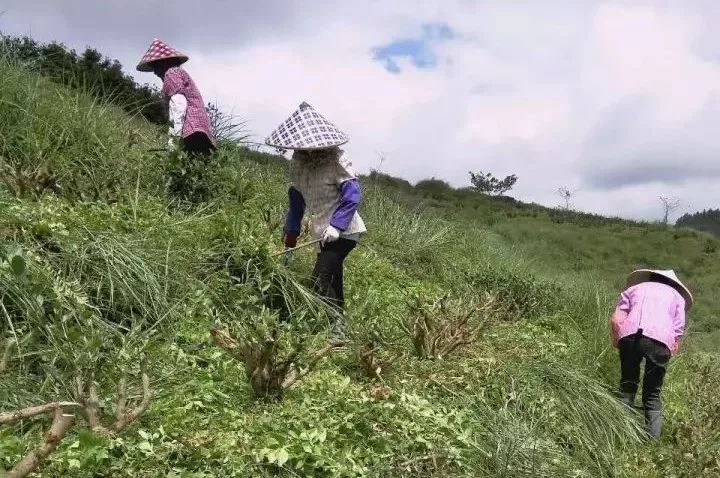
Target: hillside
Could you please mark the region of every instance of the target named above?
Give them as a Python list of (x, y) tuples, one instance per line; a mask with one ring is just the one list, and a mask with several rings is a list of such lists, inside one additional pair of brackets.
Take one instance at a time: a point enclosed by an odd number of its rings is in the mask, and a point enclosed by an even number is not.
[[(714, 352), (720, 340), (720, 296), (713, 292), (720, 289), (720, 275), (717, 268), (717, 262), (720, 240), (713, 235), (700, 232), (692, 220), (681, 218), (675, 228), (656, 223), (647, 223), (550, 208), (520, 202), (508, 197), (495, 197), (478, 194), (466, 189), (453, 189), (445, 184), (424, 182), (415, 187), (404, 181), (375, 172), (364, 179), (369, 184), (376, 184), (400, 203), (460, 224), (467, 229), (496, 233), (504, 243), (521, 250), (525, 266), (534, 273), (555, 280), (574, 281), (573, 277), (589, 275), (610, 294), (622, 287), (627, 271), (638, 268), (674, 269), (686, 281), (698, 297), (689, 326), (690, 346)], [(697, 214), (698, 218), (713, 217), (713, 210), (703, 214)]]
[[(363, 215), (370, 231), (348, 260), (348, 316), (352, 345), (320, 358), (327, 324), (314, 296), (303, 287), (314, 257), (309, 249), (296, 254), (288, 267), (271, 254), (279, 249), (280, 223), (286, 200), (284, 160), (225, 143), (210, 165), (187, 167), (180, 156), (146, 152), (161, 143), (163, 133), (147, 121), (4, 60), (0, 67), (0, 309), (4, 344), (0, 373), (0, 413), (59, 400), (78, 403), (65, 406), (67, 433), (39, 469), (42, 477), (153, 477), (194, 478), (266, 476), (361, 477), (624, 477), (717, 476), (720, 472), (719, 377), (712, 346), (718, 343), (715, 291), (718, 285), (716, 239), (700, 233), (555, 211), (458, 191), (426, 191), (378, 174), (364, 179)], [(646, 444), (641, 438), (640, 421), (614, 398), (618, 359), (609, 344), (607, 318), (624, 275), (637, 264), (677, 268), (699, 297), (691, 320), (694, 336), (670, 368), (665, 395), (667, 427), (659, 444)], [(47, 414), (0, 425), (0, 469), (13, 467), (42, 437), (54, 417)], [(251, 387), (242, 361), (264, 362), (278, 377), (289, 368), (296, 371), (294, 385), (271, 397)], [(438, 344), (449, 338), (442, 326), (464, 334), (458, 348), (423, 349), (423, 331), (432, 331), (439, 323)], [(280, 328), (278, 317), (292, 317)]]

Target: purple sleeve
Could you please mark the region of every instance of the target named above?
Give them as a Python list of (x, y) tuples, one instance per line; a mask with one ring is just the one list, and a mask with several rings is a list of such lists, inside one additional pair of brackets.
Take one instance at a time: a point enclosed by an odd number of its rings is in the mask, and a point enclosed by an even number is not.
[(288, 191), (289, 205), (289, 210), (286, 216), (284, 231), (286, 233), (293, 234), (296, 236), (300, 235), (302, 219), (305, 211), (305, 202), (303, 196), (296, 188), (291, 186)]
[(350, 179), (343, 182), (340, 186), (340, 202), (333, 214), (329, 224), (341, 231), (345, 231), (348, 227), (359, 205), (361, 198), (361, 191), (357, 179)]

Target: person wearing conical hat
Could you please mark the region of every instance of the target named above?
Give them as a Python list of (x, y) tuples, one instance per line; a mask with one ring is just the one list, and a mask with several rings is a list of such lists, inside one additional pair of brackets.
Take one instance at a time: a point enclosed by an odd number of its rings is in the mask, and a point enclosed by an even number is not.
[(644, 359), (642, 399), (647, 431), (652, 438), (659, 438), (663, 425), (661, 393), (666, 370), (671, 357), (678, 352), (686, 321), (686, 313), (693, 304), (692, 294), (672, 270), (658, 270), (640, 269), (630, 274), (614, 313), (610, 320), (614, 345), (619, 348), (621, 371), (620, 392), (624, 403), (633, 409), (640, 379), (640, 367)]
[(342, 315), (344, 303), (343, 272), (345, 259), (356, 245), (360, 235), (367, 230), (357, 210), (361, 200), (361, 189), (348, 157), (339, 147), (348, 141), (347, 136), (304, 101), (295, 112), (265, 139), (267, 145), (277, 148), (294, 151), (289, 169), (290, 185), (288, 192), (289, 207), (284, 228), (283, 243), (288, 248), (294, 247), (301, 230), (302, 219), (306, 211), (311, 214), (311, 234), (321, 242), (312, 276), (314, 289), (329, 303), (334, 313), (330, 342), (334, 345), (342, 345), (345, 339), (344, 322)]
[(188, 73), (180, 66), (188, 60), (188, 56), (178, 51), (156, 38), (152, 42), (149, 48), (137, 66), (137, 71), (152, 72), (163, 81), (162, 93), (168, 105), (170, 128), (168, 145), (172, 148), (180, 146), (190, 154), (210, 154), (215, 148), (215, 142), (209, 117), (202, 97), (196, 85)]

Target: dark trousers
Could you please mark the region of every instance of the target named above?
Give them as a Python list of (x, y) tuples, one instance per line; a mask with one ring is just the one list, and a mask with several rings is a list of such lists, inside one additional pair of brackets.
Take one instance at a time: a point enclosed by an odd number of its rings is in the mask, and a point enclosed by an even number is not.
[(356, 245), (356, 241), (341, 238), (336, 241), (321, 246), (321, 250), (317, 257), (316, 263), (312, 274), (313, 288), (333, 308), (335, 313), (330, 314), (331, 324), (330, 341), (345, 342), (345, 325), (343, 317), (344, 300), (343, 274), (344, 260)]
[(661, 393), (667, 366), (671, 357), (671, 353), (667, 346), (662, 343), (638, 334), (621, 338), (618, 344), (621, 364), (621, 372), (620, 391), (626, 404), (633, 407), (640, 379), (640, 365), (645, 359), (643, 378), (642, 401), (648, 433), (654, 438), (659, 438), (662, 427), (662, 408)]
[(344, 260), (356, 245), (356, 241), (341, 238), (336, 241), (322, 246), (317, 258), (312, 275), (313, 286), (315, 291), (320, 295), (332, 306), (341, 314), (344, 306), (344, 295), (343, 278)]
[(215, 151), (215, 147), (205, 133), (200, 132), (196, 132), (182, 139), (182, 145), (183, 149), (189, 154), (208, 155)]

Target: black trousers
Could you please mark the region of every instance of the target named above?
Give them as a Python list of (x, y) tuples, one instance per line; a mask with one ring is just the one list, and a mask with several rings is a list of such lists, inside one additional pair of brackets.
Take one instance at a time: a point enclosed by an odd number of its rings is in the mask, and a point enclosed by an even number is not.
[(182, 145), (183, 149), (189, 154), (208, 155), (215, 151), (215, 147), (205, 133), (200, 132), (196, 132), (182, 139)]
[(643, 377), (642, 398), (646, 421), (650, 435), (656, 438), (660, 435), (662, 424), (662, 408), (661, 393), (666, 370), (671, 357), (671, 353), (668, 347), (664, 344), (639, 334), (621, 338), (618, 344), (621, 364), (621, 373), (620, 390), (627, 405), (633, 406), (639, 384), (641, 362), (645, 360)]
[(356, 241), (341, 238), (336, 241), (323, 245), (318, 255), (312, 275), (313, 286), (315, 291), (324, 298), (332, 306), (337, 308), (338, 312), (342, 312), (344, 305), (344, 295), (343, 278), (344, 260), (356, 245)]

